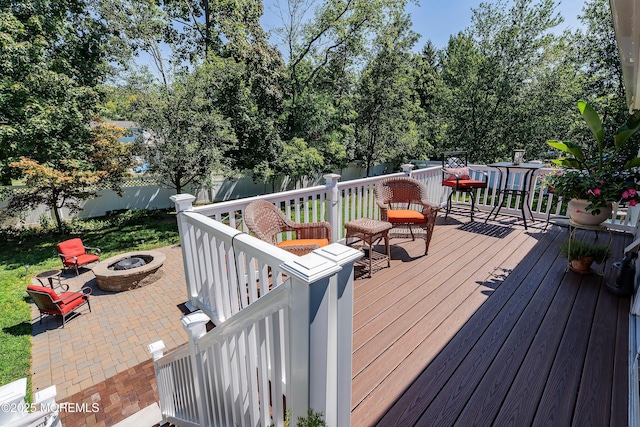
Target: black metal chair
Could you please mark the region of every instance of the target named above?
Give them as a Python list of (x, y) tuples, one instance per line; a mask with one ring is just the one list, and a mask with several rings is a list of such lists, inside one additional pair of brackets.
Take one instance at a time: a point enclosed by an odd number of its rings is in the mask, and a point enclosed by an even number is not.
[[(450, 151), (442, 153), (442, 185), (451, 188), (451, 192), (448, 198), (445, 216), (446, 219), (451, 209), (452, 201), (452, 197), (455, 192), (461, 192), (469, 194), (471, 201), (471, 219), (472, 223), (475, 207), (475, 193), (478, 189), (487, 188), (488, 182), (488, 177), (486, 173), (481, 171), (473, 171), (468, 167), (466, 151)], [(477, 176), (478, 174), (482, 176), (482, 180), (473, 179), (472, 174)]]

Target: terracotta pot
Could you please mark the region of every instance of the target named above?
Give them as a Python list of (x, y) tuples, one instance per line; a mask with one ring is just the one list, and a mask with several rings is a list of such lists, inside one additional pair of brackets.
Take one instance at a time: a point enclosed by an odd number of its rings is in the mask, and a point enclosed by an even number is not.
[(594, 262), (594, 257), (586, 257), (570, 261), (570, 269), (577, 273), (584, 274), (588, 274), (594, 272), (590, 265)]
[(568, 204), (567, 213), (570, 218), (574, 223), (590, 226), (596, 226), (608, 219), (612, 211), (612, 205), (610, 204), (606, 207), (599, 207), (600, 213), (596, 215), (592, 214), (593, 210), (587, 210), (586, 207), (590, 202), (585, 199), (571, 199)]

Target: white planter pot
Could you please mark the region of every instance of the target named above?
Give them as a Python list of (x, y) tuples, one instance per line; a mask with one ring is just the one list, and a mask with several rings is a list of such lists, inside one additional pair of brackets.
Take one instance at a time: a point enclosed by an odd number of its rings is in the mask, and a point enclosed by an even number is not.
[(599, 208), (600, 212), (594, 216), (593, 210), (587, 210), (586, 207), (590, 202), (585, 199), (571, 199), (568, 204), (567, 213), (573, 222), (581, 225), (594, 226), (599, 225), (610, 217), (612, 211), (612, 207), (611, 203), (608, 207), (603, 207)]

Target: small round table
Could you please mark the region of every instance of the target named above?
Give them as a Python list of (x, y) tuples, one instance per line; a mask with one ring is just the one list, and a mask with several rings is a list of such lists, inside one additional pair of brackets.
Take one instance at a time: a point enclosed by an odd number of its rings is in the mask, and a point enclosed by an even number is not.
[[(46, 286), (47, 282), (51, 289), (55, 289), (55, 287), (59, 287), (66, 291), (68, 290), (68, 285), (61, 282), (61, 277), (62, 270), (50, 270), (39, 273), (34, 277), (39, 281), (42, 286)], [(54, 280), (58, 283), (54, 286)]]
[[(366, 259), (368, 259), (368, 277), (371, 277), (373, 264), (374, 265), (387, 261), (387, 267), (390, 267), (390, 250), (388, 233), (392, 226), (389, 222), (366, 218), (361, 218), (345, 223), (346, 235), (346, 242), (349, 246), (349, 239), (360, 238), (368, 247), (368, 258), (362, 259), (355, 263), (367, 267)], [(380, 239), (384, 239), (385, 243), (385, 253), (380, 253), (373, 250), (373, 243)], [(364, 244), (362, 248), (364, 251)]]

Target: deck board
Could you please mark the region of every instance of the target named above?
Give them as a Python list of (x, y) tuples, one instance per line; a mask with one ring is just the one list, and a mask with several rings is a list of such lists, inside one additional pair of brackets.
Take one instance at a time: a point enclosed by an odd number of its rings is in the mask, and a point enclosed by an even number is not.
[[(464, 225), (468, 218), (453, 215), (445, 222), (440, 218), (427, 256), (421, 256), (422, 240), (392, 239), (392, 267), (379, 270), (369, 279), (357, 279), (355, 284), (353, 353), (352, 426), (466, 425), (526, 425), (548, 423), (552, 425), (625, 425), (626, 421), (626, 358), (629, 300), (611, 295), (603, 289), (600, 275), (582, 276), (566, 271), (567, 261), (559, 256), (559, 243), (569, 235), (567, 230), (556, 226), (543, 230), (539, 223), (527, 230), (518, 225), (497, 224), (498, 234), (484, 235), (482, 224), (470, 228)], [(613, 248), (618, 260), (627, 239), (616, 235)], [(505, 226), (511, 229), (500, 237)]]
[[(533, 340), (525, 358), (519, 367), (507, 393), (502, 399), (500, 408), (494, 420), (497, 425), (524, 425), (530, 425), (535, 416), (539, 402), (552, 366), (556, 350), (562, 338), (565, 324), (559, 323), (559, 319), (567, 319), (573, 306), (569, 302), (575, 299), (578, 289), (579, 278), (575, 276), (575, 285), (559, 286), (554, 298), (565, 303), (559, 304), (554, 304), (543, 320), (538, 331)], [(562, 268), (566, 267), (566, 263), (562, 261)], [(529, 369), (533, 365), (536, 369)]]
[(611, 406), (611, 414), (610, 427), (628, 425), (628, 398), (629, 394), (628, 373), (628, 364), (629, 360), (628, 347), (629, 325), (629, 299), (618, 299), (618, 305), (617, 328), (615, 349), (614, 370)]
[[(419, 350), (423, 363), (426, 353), (418, 349), (427, 338), (432, 342), (444, 341), (443, 337), (449, 336), (452, 331), (439, 327), (458, 310), (467, 310), (471, 315), (488, 297), (483, 292), (492, 291), (487, 286), (477, 284), (477, 277), (473, 275), (493, 258), (498, 257), (501, 263), (506, 255), (515, 251), (522, 242), (516, 239), (501, 242), (503, 250), (493, 253), (486, 251), (479, 253), (470, 250), (462, 257), (461, 262), (466, 268), (457, 269), (445, 268), (433, 276), (423, 273), (417, 276), (422, 288), (433, 289), (424, 300), (418, 300), (415, 292), (404, 296), (407, 300), (416, 302), (414, 310), (407, 310), (400, 318), (387, 322), (388, 326), (371, 341), (366, 349), (362, 348), (354, 352), (354, 374), (362, 376), (362, 380), (354, 383), (354, 403), (361, 396), (365, 396), (374, 391), (378, 381), (372, 372), (397, 370), (399, 363), (408, 364), (401, 356), (406, 357)], [(402, 375), (417, 375), (421, 365), (416, 361), (405, 367), (400, 366)], [(378, 391), (384, 396), (402, 391), (387, 385)], [(385, 343), (389, 351), (381, 352), (380, 343)], [(462, 325), (449, 322), (448, 325), (459, 329)], [(367, 370), (360, 372), (361, 364), (368, 364)], [(473, 304), (469, 299), (474, 293), (477, 303)], [(372, 360), (370, 353), (374, 353), (376, 358)], [(390, 303), (394, 305), (394, 299), (390, 298)], [(461, 322), (466, 316), (459, 316)]]

